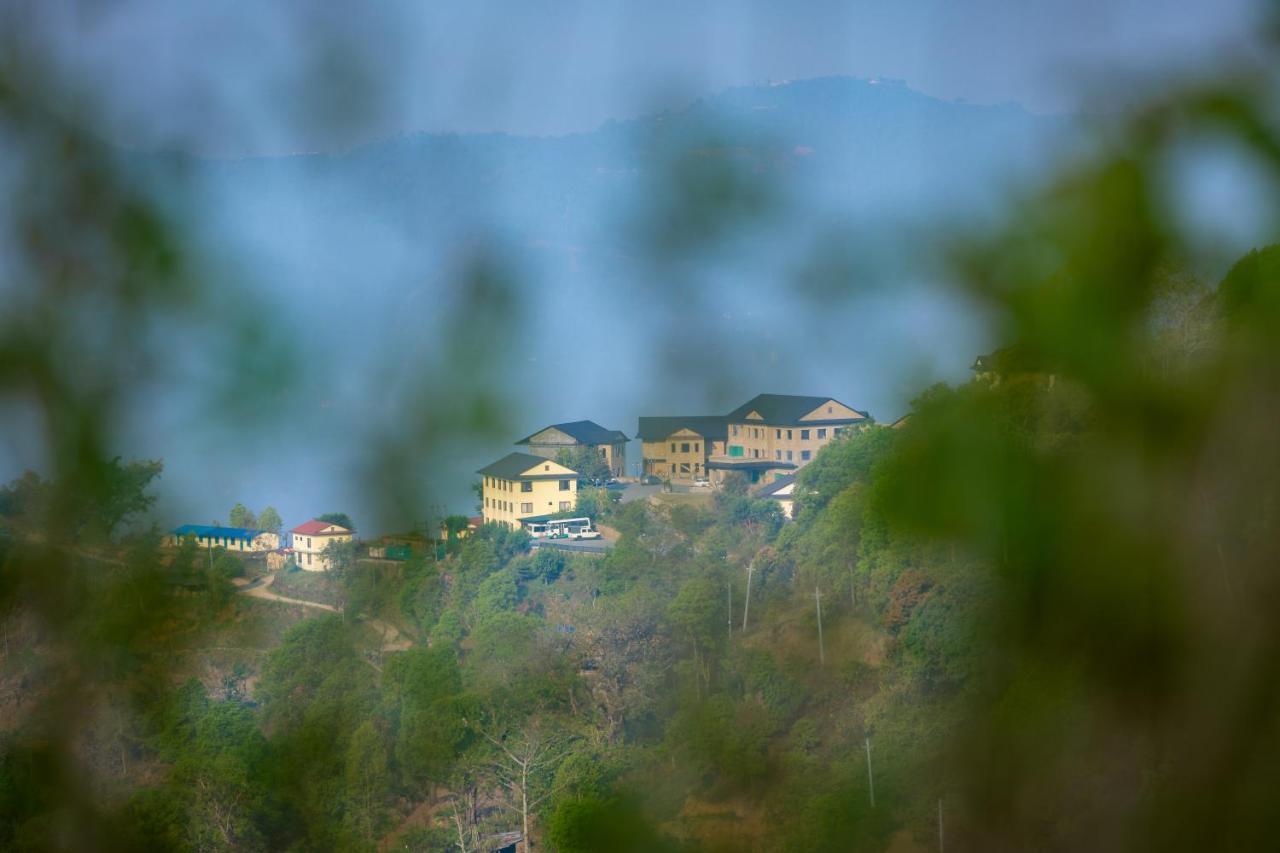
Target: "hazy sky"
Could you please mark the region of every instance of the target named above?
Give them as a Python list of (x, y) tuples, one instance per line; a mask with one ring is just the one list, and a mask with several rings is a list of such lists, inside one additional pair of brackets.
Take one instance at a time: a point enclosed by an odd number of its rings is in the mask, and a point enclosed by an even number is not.
[(250, 0), (118, 0), (110, 3), (26, 0), (27, 15), (37, 14), (63, 57), (86, 74), (96, 94), (108, 94), (119, 135), (145, 144), (172, 143), (221, 154), (312, 151), (409, 131), (496, 131), (559, 135), (733, 85), (831, 75), (904, 78), (913, 88), (938, 97), (986, 102), (1017, 101), (1033, 111), (1069, 111), (1125, 101), (1137, 76), (1159, 69), (1202, 69), (1217, 48), (1248, 43), (1256, 6), (1247, 0), (812, 0), (805, 2), (650, 0), (643, 2), (579, 2), (456, 0), (304, 0), (269, 4)]
[[(262, 0), (0, 0), (0, 58), (16, 43), (57, 64), (113, 140), (146, 149), (175, 148), (219, 157), (341, 150), (363, 142), (422, 132), (564, 134), (682, 104), (733, 86), (830, 76), (893, 78), (934, 97), (984, 103), (1016, 102), (1041, 114), (1122, 109), (1146, 85), (1213, 69), (1215, 60), (1253, 50), (1254, 5), (1246, 0), (882, 0), (878, 2), (566, 2)], [(353, 469), (354, 428), (395, 422), (395, 396), (373, 378), (370, 362), (406, 363), (425, 338), (416, 312), (444, 304), (459, 222), (450, 212), (427, 224), (367, 195), (358, 177), (351, 186), (299, 185), (280, 198), (250, 181), (214, 184), (185, 225), (247, 279), (277, 315), (313, 312), (317, 333), (300, 339), (310, 371), (344, 396), (300, 412), (280, 435), (204, 436), (192, 431), (178, 401), (139, 412), (126, 455), (165, 457), (165, 521), (217, 519), (235, 501), (279, 507), (289, 525), (336, 508), (369, 518)], [(991, 343), (964, 307), (903, 274), (871, 298), (818, 318), (791, 311), (791, 281), (780, 253), (769, 249), (774, 268), (749, 261), (709, 271), (705, 305), (651, 319), (652, 327), (574, 316), (569, 349), (560, 340), (563, 322), (529, 323), (541, 336), (514, 377), (568, 369), (576, 380), (544, 394), (522, 386), (513, 439), (551, 421), (590, 418), (631, 433), (639, 414), (727, 410), (758, 392), (832, 394), (889, 421), (931, 380), (963, 381), (973, 354)], [(518, 227), (506, 240), (535, 259), (524, 298), (529, 305), (560, 306), (622, 291), (625, 277), (606, 255), (586, 258), (531, 243)], [(560, 191), (538, 183), (537, 168), (474, 187), (481, 213), (471, 236), (502, 240), (505, 208)], [(900, 153), (908, 175), (876, 198), (901, 213), (926, 217), (942, 202), (929, 169), (969, 173), (973, 163), (913, 162), (909, 150)], [(717, 401), (689, 385), (676, 395), (655, 333), (664, 327), (689, 342), (681, 351), (736, 378)], [(0, 480), (41, 464), (35, 427), (19, 412), (0, 412)], [(469, 511), (471, 471), (512, 449), (500, 442), (453, 453), (452, 468), (430, 487), (453, 510)], [(808, 343), (820, 332), (844, 347), (816, 359)], [(740, 305), (744, 279), (771, 295), (759, 305)], [(356, 327), (378, 346), (361, 347)], [(572, 212), (598, 216), (599, 204)], [(766, 359), (751, 370), (745, 356)]]

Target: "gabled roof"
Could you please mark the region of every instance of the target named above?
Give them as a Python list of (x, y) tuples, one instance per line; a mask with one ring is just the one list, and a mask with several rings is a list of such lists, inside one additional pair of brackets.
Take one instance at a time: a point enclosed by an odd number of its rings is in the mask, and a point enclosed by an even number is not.
[(659, 416), (639, 418), (637, 437), (644, 441), (659, 441), (682, 429), (688, 429), (708, 440), (724, 440), (727, 436), (727, 422), (724, 416), (715, 416), (698, 415), (694, 416)]
[(231, 527), (222, 527), (214, 525), (205, 525), (185, 524), (171, 530), (172, 535), (179, 537), (190, 535), (200, 538), (216, 537), (229, 539), (250, 541), (267, 531), (262, 530)]
[(292, 529), (292, 533), (296, 534), (311, 535), (322, 535), (327, 533), (334, 535), (350, 533), (352, 532), (343, 526), (328, 522), (317, 520), (311, 520)]
[(772, 482), (759, 489), (756, 494), (760, 497), (783, 497), (790, 498), (796, 478), (794, 474), (779, 476)]
[(516, 442), (517, 445), (530, 443), (531, 439), (548, 429), (556, 429), (568, 435), (581, 444), (595, 445), (616, 443), (629, 441), (627, 436), (620, 431), (607, 429), (589, 420), (552, 424), (539, 430), (534, 433)]
[[(800, 426), (802, 418), (835, 398), (827, 397), (768, 394), (760, 394), (727, 415), (726, 420), (730, 423), (742, 423), (747, 421), (748, 414), (754, 412), (759, 414), (761, 418), (759, 422), (767, 425)], [(869, 418), (867, 413), (849, 407), (864, 419)], [(811, 421), (806, 423), (821, 423), (821, 421)], [(845, 418), (831, 420), (851, 420)]]
[[(513, 452), (484, 468), (480, 469), (477, 473), (506, 480), (527, 479), (558, 479), (577, 475), (577, 472), (543, 457), (519, 452)], [(545, 472), (540, 468), (546, 465), (553, 466), (553, 470)], [(524, 473), (538, 467), (538, 472), (531, 474)]]

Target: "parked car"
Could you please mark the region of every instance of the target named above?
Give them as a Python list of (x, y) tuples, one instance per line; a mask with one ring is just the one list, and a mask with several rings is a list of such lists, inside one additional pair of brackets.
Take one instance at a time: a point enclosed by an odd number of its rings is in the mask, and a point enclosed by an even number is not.
[(569, 539), (597, 539), (601, 538), (601, 534), (598, 530), (592, 529), (588, 529), (569, 534)]
[(644, 485), (659, 485), (663, 482), (658, 476), (651, 474), (644, 476), (640, 482)]
[(708, 479), (702, 478), (698, 478), (693, 481), (692, 486), (694, 488), (710, 488), (710, 483)]

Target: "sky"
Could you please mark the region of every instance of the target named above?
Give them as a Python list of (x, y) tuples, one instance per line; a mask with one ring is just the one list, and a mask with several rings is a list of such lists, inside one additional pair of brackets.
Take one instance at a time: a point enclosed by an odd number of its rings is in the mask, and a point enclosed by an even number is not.
[[(1221, 57), (1256, 51), (1256, 6), (1244, 0), (1006, 0), (903, 0), (899, 2), (556, 2), (296, 0), (287, 4), (240, 0), (113, 0), (0, 0), (0, 34), (54, 62), (79, 103), (93, 106), (98, 132), (117, 145), (144, 152), (177, 150), (215, 161), (340, 151), (423, 133), (490, 133), (554, 137), (683, 106), (729, 88), (835, 76), (896, 80), (935, 98), (979, 104), (1015, 104), (1033, 113), (1069, 116), (1122, 111), (1148, 88), (1217, 69)], [(274, 503), (291, 526), (324, 511), (345, 510), (363, 520), (374, 511), (350, 486), (361, 470), (353, 428), (390, 428), (399, 391), (425, 379), (411, 372), (388, 385), (380, 371), (434, 345), (415, 313), (449, 303), (448, 272), (461, 258), (452, 229), (427, 246), (399, 213), (368, 200), (360, 186), (322, 186), (291, 198), (270, 198), (243, 180), (205, 193), (190, 225), (252, 283), (273, 316), (307, 316), (325, 330), (303, 359), (324, 392), (283, 431), (267, 436), (203, 434), (177, 395), (135, 414), (134, 442), (122, 453), (166, 458), (164, 523), (209, 522), (239, 500), (256, 509)], [(971, 355), (987, 342), (964, 307), (905, 276), (895, 287), (817, 321), (788, 302), (786, 259), (765, 257), (706, 270), (702, 321), (671, 314), (664, 329), (677, 340), (669, 347), (631, 318), (622, 277), (602, 258), (521, 245), (530, 272), (521, 295), (526, 305), (557, 306), (571, 298), (589, 302), (610, 287), (623, 322), (576, 323), (562, 347), (563, 315), (543, 309), (544, 333), (521, 370), (574, 376), (576, 381), (550, 393), (522, 388), (512, 440), (551, 422), (591, 418), (632, 433), (636, 415), (729, 410), (756, 392), (829, 393), (888, 422), (903, 412), (913, 393), (935, 379), (963, 380)], [(432, 493), (454, 511), (470, 511), (469, 472), (512, 449), (500, 443), (448, 450), (449, 478)], [(0, 412), (0, 480), (41, 464), (30, 414)], [(671, 365), (691, 356), (731, 376), (716, 400), (701, 399), (693, 383), (669, 394)], [(490, 185), (476, 233), (499, 234), (525, 186), (519, 178)], [(754, 275), (777, 294), (753, 305), (739, 300), (742, 277)], [(806, 362), (805, 329), (839, 343)], [(756, 358), (771, 387), (754, 387), (739, 359)], [(902, 192), (902, 205), (932, 203), (918, 188)], [(919, 364), (909, 379), (891, 366)]]
[(731, 86), (834, 75), (896, 78), (933, 97), (988, 103), (1016, 102), (1037, 113), (1120, 108), (1149, 74), (1205, 70), (1223, 50), (1246, 51), (1254, 38), (1257, 6), (1244, 0), (945, 0), (770, 2), (766, 0), (584, 2), (464, 0), (351, 2), (327, 0), (263, 3), (246, 0), (117, 0), (105, 4), (68, 0), (21, 0), (32, 27), (46, 34), (58, 55), (111, 104), (107, 111), (119, 137), (138, 145), (179, 147), (224, 156), (327, 150), (405, 133), (501, 131), (522, 134), (563, 134), (672, 105)]

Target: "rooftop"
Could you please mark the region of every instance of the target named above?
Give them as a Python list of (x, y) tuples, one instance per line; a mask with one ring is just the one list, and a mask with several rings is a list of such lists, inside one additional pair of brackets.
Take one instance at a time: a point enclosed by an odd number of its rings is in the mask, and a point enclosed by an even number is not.
[(171, 534), (181, 538), (190, 535), (200, 538), (216, 537), (229, 539), (250, 541), (265, 532), (264, 530), (208, 525), (185, 524), (171, 530)]
[(291, 533), (307, 535), (320, 535), (326, 532), (333, 534), (338, 534), (351, 533), (351, 531), (343, 526), (332, 523), (313, 519), (292, 529)]
[[(800, 419), (831, 401), (848, 406), (833, 398), (822, 396), (807, 396), (768, 394), (760, 394), (727, 415), (726, 420), (731, 423), (745, 422), (748, 414), (754, 411), (762, 417), (764, 425), (801, 425)], [(857, 419), (835, 418), (831, 420), (850, 421), (870, 418), (868, 413), (848, 407), (861, 416)], [(805, 423), (821, 423), (820, 419)]]
[(688, 429), (708, 440), (724, 440), (727, 436), (727, 422), (725, 416), (709, 415), (696, 415), (692, 416), (659, 416), (639, 418), (637, 437), (644, 441), (659, 441), (682, 429)]
[[(527, 479), (537, 479), (555, 477), (576, 476), (577, 472), (572, 471), (543, 457), (520, 452), (513, 452), (484, 468), (480, 469), (477, 473), (506, 480)], [(524, 474), (536, 466), (552, 465), (556, 470), (529, 475)]]
[(629, 441), (627, 436), (620, 431), (607, 429), (589, 420), (578, 421), (553, 424), (538, 430), (534, 433), (514, 443), (529, 444), (534, 437), (548, 429), (556, 429), (568, 435), (581, 444), (595, 445), (616, 443)]

